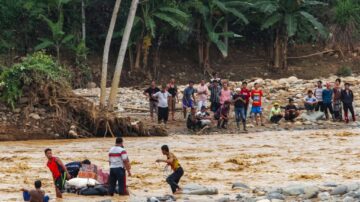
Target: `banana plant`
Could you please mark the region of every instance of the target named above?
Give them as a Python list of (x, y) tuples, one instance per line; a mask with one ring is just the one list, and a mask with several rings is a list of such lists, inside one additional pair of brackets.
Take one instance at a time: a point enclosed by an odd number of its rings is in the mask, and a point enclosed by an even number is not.
[(299, 32), (299, 30), (305, 30), (310, 33), (318, 32), (322, 37), (326, 37), (327, 33), (323, 25), (309, 12), (313, 6), (323, 6), (327, 4), (319, 1), (309, 0), (263, 0), (261, 1), (254, 1), (254, 8), (260, 11), (266, 15), (266, 20), (262, 23), (261, 30), (270, 29), (274, 30), (275, 34), (274, 49), (273, 64), (274, 68), (287, 69), (287, 52), (288, 40)]
[(46, 23), (52, 34), (51, 37), (47, 38), (40, 38), (38, 39), (42, 42), (36, 46), (34, 50), (39, 50), (48, 48), (52, 48), (56, 49), (57, 61), (60, 62), (60, 50), (63, 46), (68, 45), (69, 45), (72, 40), (73, 38), (74, 40), (74, 35), (70, 34), (67, 34), (63, 31), (64, 17), (62, 8), (63, 4), (70, 2), (70, 0), (58, 0), (55, 5), (57, 6), (59, 14), (57, 21), (53, 21), (45, 16), (40, 14), (40, 18), (44, 20)]

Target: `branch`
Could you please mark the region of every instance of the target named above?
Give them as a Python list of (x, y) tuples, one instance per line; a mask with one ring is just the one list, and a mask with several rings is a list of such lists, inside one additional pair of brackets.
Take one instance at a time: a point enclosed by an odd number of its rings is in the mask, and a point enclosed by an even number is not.
[(294, 57), (289, 57), (286, 59), (297, 59), (306, 58), (314, 56), (320, 55), (331, 52), (335, 52), (337, 50), (326, 50), (328, 51), (324, 51), (320, 52), (307, 55)]

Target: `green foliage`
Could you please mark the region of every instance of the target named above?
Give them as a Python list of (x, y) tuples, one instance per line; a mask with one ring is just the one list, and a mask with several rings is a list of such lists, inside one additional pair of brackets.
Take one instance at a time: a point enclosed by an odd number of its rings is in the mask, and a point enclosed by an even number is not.
[(30, 89), (32, 87), (37, 88), (54, 83), (64, 86), (68, 86), (69, 73), (54, 61), (51, 56), (47, 55), (42, 52), (37, 52), (25, 58), (23, 62), (16, 64), (12, 67), (4, 70), (0, 76), (0, 85), (2, 88), (2, 95), (1, 99), (12, 107), (14, 108), (17, 101), (24, 93), (24, 88)]
[(349, 25), (348, 24), (348, 23), (353, 21), (359, 23), (360, 23), (360, 2), (356, 0), (338, 0), (338, 1), (335, 7), (335, 22), (340, 25), (343, 26)]
[(345, 66), (341, 66), (337, 71), (337, 75), (340, 76), (350, 76), (352, 75), (352, 71), (351, 67)]

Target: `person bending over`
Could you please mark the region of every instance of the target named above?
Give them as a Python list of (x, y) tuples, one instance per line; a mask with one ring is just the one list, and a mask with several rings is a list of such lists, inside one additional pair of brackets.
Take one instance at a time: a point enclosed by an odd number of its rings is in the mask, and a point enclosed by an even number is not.
[(179, 182), (184, 173), (184, 171), (175, 155), (174, 154), (170, 152), (169, 147), (166, 145), (161, 146), (162, 154), (166, 156), (168, 158), (165, 160), (161, 159), (157, 159), (156, 162), (163, 162), (170, 166), (173, 171), (173, 173), (167, 177), (166, 181), (170, 186), (173, 194), (178, 194), (182, 192), (182, 190), (179, 185)]

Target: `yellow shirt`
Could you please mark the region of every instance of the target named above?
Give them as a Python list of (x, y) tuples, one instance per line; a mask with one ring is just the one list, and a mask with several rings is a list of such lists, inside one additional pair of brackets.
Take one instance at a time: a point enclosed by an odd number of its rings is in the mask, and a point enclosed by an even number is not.
[(178, 160), (174, 154), (173, 153), (169, 153), (168, 158), (169, 159), (173, 159), (173, 162), (168, 164), (171, 166), (171, 167), (173, 171), (176, 171), (180, 166), (180, 164)]

